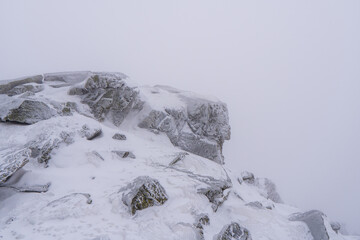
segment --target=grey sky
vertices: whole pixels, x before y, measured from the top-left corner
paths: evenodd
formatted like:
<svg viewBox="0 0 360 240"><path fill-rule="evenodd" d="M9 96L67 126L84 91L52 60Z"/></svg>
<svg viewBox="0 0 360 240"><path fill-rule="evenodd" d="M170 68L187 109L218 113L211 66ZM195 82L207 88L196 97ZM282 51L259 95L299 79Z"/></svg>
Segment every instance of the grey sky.
<svg viewBox="0 0 360 240"><path fill-rule="evenodd" d="M63 0L59 1L37 0L28 1L0 0L0 79L9 79L37 73L80 70L122 71L141 84L165 84L184 89L217 96L229 105L233 139L225 146L226 163L233 171L250 170L261 176L267 176L276 182L285 201L304 209L320 208L335 220L344 221L350 230L360 234L360 39L360 0L246 1L164 1L115 1Z"/></svg>

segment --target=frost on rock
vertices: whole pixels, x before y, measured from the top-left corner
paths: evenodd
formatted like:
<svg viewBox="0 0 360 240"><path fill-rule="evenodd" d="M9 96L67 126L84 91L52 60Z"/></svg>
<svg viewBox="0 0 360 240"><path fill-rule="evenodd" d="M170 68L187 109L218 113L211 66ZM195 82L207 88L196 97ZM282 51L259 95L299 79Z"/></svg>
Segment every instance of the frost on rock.
<svg viewBox="0 0 360 240"><path fill-rule="evenodd" d="M237 223L236 222L232 222L231 224L224 226L220 233L215 236L214 235L214 240L252 240L250 233L247 229L241 226Z"/></svg>
<svg viewBox="0 0 360 240"><path fill-rule="evenodd" d="M5 181L26 164L29 162L29 157L30 151L27 149L23 149L10 153L5 153L0 155L0 184L4 183Z"/></svg>
<svg viewBox="0 0 360 240"><path fill-rule="evenodd" d="M47 220L63 220L71 217L73 218L77 218L88 215L91 211L89 204L91 204L92 200L90 194L86 193L73 193L55 200L47 204L40 212L34 213L34 220L46 221Z"/></svg>
<svg viewBox="0 0 360 240"><path fill-rule="evenodd" d="M150 110L140 122L139 127L151 130L155 130L166 133L172 144L179 147L184 150L209 159L221 164L225 163L222 153L222 148L224 141L230 139L230 128L227 108L225 104L219 101L214 101L194 96L189 96L181 92L166 88L160 88L168 92L168 94L173 94L183 103L183 107L164 107L163 110L155 109Z"/></svg>
<svg viewBox="0 0 360 240"><path fill-rule="evenodd" d="M204 226L208 226L210 223L210 219L208 215L206 214L199 214L201 215L197 216L196 222L194 223L194 227L197 231L198 235L198 239L200 240L204 240Z"/></svg>
<svg viewBox="0 0 360 240"><path fill-rule="evenodd" d="M112 151L113 153L122 158L131 158L135 159L136 157L132 152L128 151Z"/></svg>
<svg viewBox="0 0 360 240"><path fill-rule="evenodd" d="M74 134L75 133L62 131L58 136L50 136L46 133L38 134L35 139L29 142L25 145L30 151L30 157L36 159L38 163L43 163L47 164L51 158L51 155L54 149L57 149L63 143L67 145L72 144L74 141L73 136L74 138Z"/></svg>
<svg viewBox="0 0 360 240"><path fill-rule="evenodd" d="M31 83L42 84L43 80L43 76L41 75L35 75L37 76L33 76L16 79L3 82L0 83L0 94L6 94L17 86Z"/></svg>
<svg viewBox="0 0 360 240"><path fill-rule="evenodd" d="M70 86L81 82L85 80L90 74L90 72L85 71L83 72L74 72L54 73L50 73L44 74L44 82L48 82L52 85L49 86L56 88Z"/></svg>
<svg viewBox="0 0 360 240"><path fill-rule="evenodd" d="M208 184L209 186L205 188L201 188L196 191L200 194L201 194L205 195L208 199L211 204L212 202L212 208L215 213L221 205L227 200L230 193L229 189L231 186L228 182L224 181L217 181L212 183Z"/></svg>
<svg viewBox="0 0 360 240"><path fill-rule="evenodd" d="M296 213L290 216L289 219L291 221L301 221L305 223L308 227L314 239L315 240L328 240L330 239L326 228L324 222L324 214L321 212L317 210L313 210L303 213Z"/></svg>
<svg viewBox="0 0 360 240"><path fill-rule="evenodd" d="M44 90L44 86L42 85L27 84L25 85L20 85L13 88L9 91L5 93L9 96L13 96L21 94L28 92L31 94L32 93L36 93L41 91Z"/></svg>
<svg viewBox="0 0 360 240"><path fill-rule="evenodd" d="M254 184L255 180L254 174L250 172L246 171L242 172L241 175L242 181L243 181L249 184Z"/></svg>
<svg viewBox="0 0 360 240"><path fill-rule="evenodd" d="M95 138L100 136L102 132L102 129L100 127L96 128L92 128L85 124L84 126L83 124L81 131L80 129L80 134L82 137L86 137L87 140L93 140Z"/></svg>
<svg viewBox="0 0 360 240"><path fill-rule="evenodd" d="M40 101L30 100L24 100L18 99L10 105L4 105L0 104L0 120L5 122L5 121L21 123L28 124L33 124L40 121L49 119L56 115L56 111L48 106L46 103Z"/></svg>
<svg viewBox="0 0 360 240"><path fill-rule="evenodd" d="M245 205L247 206L258 209L264 209L264 207L262 203L258 201L253 201L255 202L250 202Z"/></svg>
<svg viewBox="0 0 360 240"><path fill-rule="evenodd" d="M102 121L107 117L117 126L121 124L127 115L133 110L141 110L142 104L138 96L139 92L136 88L129 87L125 81L127 77L123 74L119 73L91 73L83 86L74 86L69 91L69 95L80 95L82 102L90 107L95 118Z"/></svg>
<svg viewBox="0 0 360 240"><path fill-rule="evenodd" d="M337 222L331 222L330 224L332 229L337 233L339 232L341 228L341 224Z"/></svg>
<svg viewBox="0 0 360 240"><path fill-rule="evenodd" d="M122 198L122 202L128 207L131 214L133 215L139 210L145 209L152 206L157 206L162 205L169 199L164 189L156 179L151 178L147 176L141 176L136 178L133 182L129 184L124 188L119 191L122 192L123 190Z"/></svg>
<svg viewBox="0 0 360 240"><path fill-rule="evenodd" d="M246 171L245 171L241 173L241 178L238 178L239 183L245 182L245 183L257 186L260 191L260 194L264 197L271 200L276 203L283 203L282 199L277 191L276 185L270 179L266 178L255 178L254 174L250 172Z"/></svg>
<svg viewBox="0 0 360 240"><path fill-rule="evenodd" d="M115 133L117 134L114 134L112 138L116 140L126 140L126 138L127 140L126 135L119 133Z"/></svg>
<svg viewBox="0 0 360 240"><path fill-rule="evenodd" d="M278 192L277 191L276 185L270 179L266 178L257 178L256 181L256 186L257 186L264 191L263 195L264 197L271 200L276 203L283 203L283 202Z"/></svg>

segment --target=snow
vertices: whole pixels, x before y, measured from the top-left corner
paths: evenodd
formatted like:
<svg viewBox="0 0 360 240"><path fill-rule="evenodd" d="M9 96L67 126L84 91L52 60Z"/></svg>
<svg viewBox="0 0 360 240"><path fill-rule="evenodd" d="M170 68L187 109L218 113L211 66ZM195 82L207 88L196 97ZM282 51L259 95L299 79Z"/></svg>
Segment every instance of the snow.
<svg viewBox="0 0 360 240"><path fill-rule="evenodd" d="M0 151L11 148L18 148L29 142L43 138L48 139L57 138L63 131L72 133L74 139L72 144L63 143L53 151L47 167L33 160L22 168L26 173L18 180L18 185L30 185L51 183L49 191L44 193L22 193L6 188L0 187L0 239L35 239L39 240L58 239L109 239L113 240L128 239L198 239L193 226L198 215L205 213L210 217L210 226L204 226L204 238L210 240L226 225L233 221L248 229L254 240L290 240L312 240L307 226L302 222L292 222L287 219L289 215L302 210L283 204L275 203L263 197L263 192L257 186L236 181L239 176L217 163L190 153L172 166L168 165L182 150L173 146L164 133L156 134L136 126L137 120L131 113L119 127L115 127L110 121L99 122L91 117L88 107L80 103L79 97L66 95L69 87L55 88L45 85L44 91L35 94L32 98L60 102L68 101L76 102L81 109L88 111L88 115L75 113L71 116L59 116L30 125L21 125L9 123L0 123ZM163 205L150 207L137 212L133 217L120 198L113 198L118 191L140 176L148 176L158 180L165 190L169 198ZM176 108L186 107L180 96L195 98L196 94L180 92L174 95L174 88L156 87L139 87L141 96L153 109ZM232 180L229 198L215 213L206 197L196 191L205 185L194 176L209 177L221 181ZM102 128L101 136L89 141L79 133L84 123L91 128ZM330 225L325 221L331 240L356 239L355 237L346 237L332 231ZM247 206L247 202L260 201L264 206L273 205L273 209L257 209ZM121 158L111 151L132 151L137 158ZM116 132L126 135L126 141L119 141L112 138ZM89 199L86 194L90 194L91 204L88 203ZM4 95L0 95L1 99L5 99Z"/></svg>

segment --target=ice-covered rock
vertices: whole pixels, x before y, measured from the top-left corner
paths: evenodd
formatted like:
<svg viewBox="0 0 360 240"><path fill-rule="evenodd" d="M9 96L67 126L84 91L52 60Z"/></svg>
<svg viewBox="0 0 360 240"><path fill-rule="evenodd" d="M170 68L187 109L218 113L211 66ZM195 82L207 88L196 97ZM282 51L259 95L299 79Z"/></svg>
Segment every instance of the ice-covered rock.
<svg viewBox="0 0 360 240"><path fill-rule="evenodd" d="M277 190L275 183L273 183L270 179L266 178L256 178L256 186L258 186L262 191L263 189L263 196L266 198L271 200L276 203L283 203L283 202Z"/></svg>
<svg viewBox="0 0 360 240"><path fill-rule="evenodd" d="M194 227L197 231L198 235L198 239L200 240L204 240L204 226L206 226L210 225L210 219L208 215L206 214L199 214L201 215L197 216L196 221L194 224Z"/></svg>
<svg viewBox="0 0 360 240"><path fill-rule="evenodd" d="M246 171L245 171L241 173L241 180L245 182L250 184L254 184L255 182L255 178L253 173Z"/></svg>
<svg viewBox="0 0 360 240"><path fill-rule="evenodd" d="M3 183L17 171L29 162L30 152L28 149L24 148L25 149L18 150L12 151L14 150L10 150L11 152L5 151L7 152L2 152L0 156L1 157L0 166L0 184Z"/></svg>
<svg viewBox="0 0 360 240"><path fill-rule="evenodd" d="M83 125L81 130L80 131L80 135L84 137L86 137L87 140L91 140L95 139L95 138L100 136L102 132L102 129L100 127L94 128L92 128L85 124L86 125Z"/></svg>
<svg viewBox="0 0 360 240"><path fill-rule="evenodd" d="M252 240L250 233L247 229L241 226L237 223L236 222L232 222L231 224L224 226L220 233L215 236L214 235L214 240Z"/></svg>
<svg viewBox="0 0 360 240"><path fill-rule="evenodd" d="M157 180L146 176L142 176L135 179L132 183L129 184L124 188L119 191L123 192L122 197L122 202L128 207L131 214L134 215L136 211L145 209L152 206L156 206L163 205L168 199L168 197L165 190Z"/></svg>
<svg viewBox="0 0 360 240"><path fill-rule="evenodd" d="M42 84L43 82L43 76L41 75L37 75L33 76L20 78L13 80L9 80L0 82L0 94L6 94L9 92L14 88L20 85L22 85L31 83Z"/></svg>
<svg viewBox="0 0 360 240"><path fill-rule="evenodd" d="M337 233L339 232L341 228L341 224L337 222L331 222L330 224L332 229Z"/></svg>
<svg viewBox="0 0 360 240"><path fill-rule="evenodd" d="M230 193L229 187L230 189L231 185L227 182L223 181L217 181L213 184L210 183L208 187L198 189L197 192L204 195L208 198L209 202L212 203L212 208L215 213L221 205L227 200Z"/></svg>
<svg viewBox="0 0 360 240"><path fill-rule="evenodd" d="M315 240L329 240L330 238L324 223L324 214L321 212L317 210L312 210L307 212L301 213L296 213L290 216L289 219L291 221L300 221L305 222L309 229L314 239Z"/></svg>
<svg viewBox="0 0 360 240"><path fill-rule="evenodd" d="M126 140L126 138L127 140L126 135L119 133L115 133L117 134L114 134L112 138L116 140Z"/></svg>
<svg viewBox="0 0 360 240"><path fill-rule="evenodd" d="M156 90L165 92L181 102L181 106L164 106L156 109L152 107L151 103L148 103L148 112L139 124L139 127L166 133L172 143L184 150L201 156L222 164L224 163L224 158L222 154L222 148L224 141L230 139L230 130L228 112L227 107L224 103L191 95L185 92L166 87L158 87Z"/></svg>
<svg viewBox="0 0 360 240"><path fill-rule="evenodd" d="M135 159L136 157L132 152L128 151L117 151L116 150L112 151L113 153L122 158L131 158Z"/></svg>
<svg viewBox="0 0 360 240"><path fill-rule="evenodd" d="M6 92L7 95L9 96L13 96L21 94L28 92L32 93L36 93L41 91L44 90L44 86L42 85L36 84L38 85L32 84L24 84L26 85L21 85L17 86Z"/></svg>
<svg viewBox="0 0 360 240"><path fill-rule="evenodd" d="M39 101L31 100L17 99L9 103L0 103L0 120L6 122L6 121L13 122L28 124L33 124L40 121L49 119L57 114L55 110L47 105L46 103Z"/></svg>
<svg viewBox="0 0 360 240"><path fill-rule="evenodd" d="M139 91L135 88L128 85L125 80L127 76L120 73L108 73L90 73L83 86L75 86L69 90L69 95L78 95L82 98L82 103L86 104L90 107L95 118L102 121L107 117L117 126L121 124L127 115L133 110L140 110L142 106L142 103L138 97Z"/></svg>

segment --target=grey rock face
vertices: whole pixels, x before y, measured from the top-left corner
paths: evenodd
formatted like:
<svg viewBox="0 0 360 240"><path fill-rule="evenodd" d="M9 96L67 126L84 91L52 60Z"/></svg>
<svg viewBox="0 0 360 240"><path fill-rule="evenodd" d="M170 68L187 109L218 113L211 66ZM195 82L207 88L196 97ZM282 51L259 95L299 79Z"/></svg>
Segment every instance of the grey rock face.
<svg viewBox="0 0 360 240"><path fill-rule="evenodd" d="M213 237L215 238L212 239L217 240L252 240L250 233L247 229L241 226L237 223L236 222L232 222L231 224L224 226L220 233Z"/></svg>
<svg viewBox="0 0 360 240"><path fill-rule="evenodd" d="M91 73L85 83L84 87L74 87L68 91L70 95L80 95L83 103L87 104L91 108L92 112L97 119L101 121L106 117L109 117L116 126L120 125L128 114L133 110L141 110L142 104L138 96L139 92L134 88L129 87L124 80L127 77L123 74L117 73Z"/></svg>
<svg viewBox="0 0 360 240"><path fill-rule="evenodd" d="M151 110L142 120L138 126L144 128L154 131L155 130L166 133L173 145L177 146L184 150L223 164L224 160L222 153L222 148L224 141L230 139L230 130L227 106L221 102L215 102L199 98L190 98L180 92L165 88L169 92L178 96L186 107L178 109L171 109L167 108L163 111L159 110Z"/></svg>
<svg viewBox="0 0 360 240"><path fill-rule="evenodd" d="M28 149L24 149L10 153L6 153L0 156L1 157L0 166L0 184L4 183L7 179L11 177L14 173L20 169L29 162L29 158L30 152Z"/></svg>
<svg viewBox="0 0 360 240"><path fill-rule="evenodd" d="M52 109L46 104L42 102L38 101L30 100L19 100L11 106L11 108L6 111L7 106L0 106L1 109L0 112L4 113L8 112L1 117L1 121L7 121L28 124L33 124L40 121L48 119L56 115L56 110Z"/></svg>
<svg viewBox="0 0 360 240"><path fill-rule="evenodd" d="M41 75L35 75L37 76L32 76L18 79L14 80L6 81L4 82L6 83L0 84L0 94L6 94L11 90L16 87L20 85L31 83L33 83L42 84L43 80L43 76Z"/></svg>
<svg viewBox="0 0 360 240"><path fill-rule="evenodd" d="M162 205L169 199L164 189L156 179L151 178L147 176L142 176L135 179L132 183L128 184L125 188L119 190L124 191L122 195L122 202L128 207L131 214L133 215L139 210L145 209L152 206L157 206Z"/></svg>
<svg viewBox="0 0 360 240"><path fill-rule="evenodd" d="M125 135L120 133L115 133L117 134L114 134L112 138L118 140L126 140L127 139Z"/></svg>
<svg viewBox="0 0 360 240"><path fill-rule="evenodd" d="M290 216L289 219L291 221L301 221L306 223L314 239L315 240L328 240L330 239L326 228L324 224L323 213L317 210L313 210L303 213L297 213Z"/></svg>

